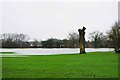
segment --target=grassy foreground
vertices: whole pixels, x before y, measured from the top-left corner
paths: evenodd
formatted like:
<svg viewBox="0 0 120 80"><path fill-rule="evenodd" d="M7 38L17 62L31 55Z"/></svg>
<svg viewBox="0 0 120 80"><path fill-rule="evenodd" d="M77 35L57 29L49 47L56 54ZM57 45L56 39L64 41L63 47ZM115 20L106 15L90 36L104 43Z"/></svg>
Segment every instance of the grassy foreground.
<svg viewBox="0 0 120 80"><path fill-rule="evenodd" d="M9 58L3 57L2 60L2 77L5 78L117 78L118 76L118 55L112 52L90 52L92 53L84 54L69 54L57 55L41 56L37 56L21 57L17 57Z"/></svg>

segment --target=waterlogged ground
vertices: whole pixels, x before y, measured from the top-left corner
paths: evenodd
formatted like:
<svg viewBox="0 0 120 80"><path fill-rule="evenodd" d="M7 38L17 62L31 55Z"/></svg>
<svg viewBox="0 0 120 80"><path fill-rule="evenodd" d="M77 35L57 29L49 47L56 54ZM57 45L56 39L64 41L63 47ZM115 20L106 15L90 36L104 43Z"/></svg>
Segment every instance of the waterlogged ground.
<svg viewBox="0 0 120 80"><path fill-rule="evenodd" d="M118 76L118 55L113 52L89 52L89 54L71 54L53 55L44 55L34 56L32 55L28 57L3 57L2 60L3 61L2 65L2 69L3 73L2 74L3 78L95 78L117 78Z"/></svg>
<svg viewBox="0 0 120 80"><path fill-rule="evenodd" d="M14 52L19 55L19 54L22 55L49 55L62 54L78 54L79 52L79 48L20 48L16 49L18 48L14 49L8 49L2 48L4 49L0 49L0 52ZM113 49L111 48L86 48L86 52L94 52L99 51L103 52L108 51L113 51Z"/></svg>

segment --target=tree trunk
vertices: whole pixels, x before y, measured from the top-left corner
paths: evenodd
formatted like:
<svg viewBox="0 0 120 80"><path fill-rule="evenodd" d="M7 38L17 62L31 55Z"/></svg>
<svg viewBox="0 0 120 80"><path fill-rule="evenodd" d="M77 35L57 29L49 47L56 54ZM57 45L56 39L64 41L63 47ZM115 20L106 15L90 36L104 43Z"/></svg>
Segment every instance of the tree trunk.
<svg viewBox="0 0 120 80"><path fill-rule="evenodd" d="M80 47L79 45L80 49L80 54L85 54L86 53L85 50L85 36L84 38L85 34L85 29L87 28L83 27L82 31L81 29L78 30L79 34L79 41Z"/></svg>

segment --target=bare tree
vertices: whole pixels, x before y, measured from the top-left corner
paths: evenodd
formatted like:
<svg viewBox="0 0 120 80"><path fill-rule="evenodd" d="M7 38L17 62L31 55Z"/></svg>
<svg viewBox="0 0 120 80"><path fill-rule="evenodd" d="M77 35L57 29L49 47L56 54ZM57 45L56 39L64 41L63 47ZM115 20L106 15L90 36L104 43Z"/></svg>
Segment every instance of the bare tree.
<svg viewBox="0 0 120 80"><path fill-rule="evenodd" d="M76 32L71 32L68 34L68 38L70 47L74 48L78 46L78 42L79 36Z"/></svg>
<svg viewBox="0 0 120 80"><path fill-rule="evenodd" d="M120 27L119 23L116 22L112 27L110 31L107 32L109 37L112 41L115 49L115 53L116 51L117 53L120 48Z"/></svg>
<svg viewBox="0 0 120 80"><path fill-rule="evenodd" d="M15 47L23 47L27 45L26 43L29 39L29 37L28 36L24 34L12 33L3 33L5 34L1 34L0 37L2 41L2 47L10 47L8 48Z"/></svg>
<svg viewBox="0 0 120 80"><path fill-rule="evenodd" d="M102 32L96 31L93 32L89 34L91 36L89 37L93 43L94 47L97 48L98 48L101 42L101 40L103 36Z"/></svg>

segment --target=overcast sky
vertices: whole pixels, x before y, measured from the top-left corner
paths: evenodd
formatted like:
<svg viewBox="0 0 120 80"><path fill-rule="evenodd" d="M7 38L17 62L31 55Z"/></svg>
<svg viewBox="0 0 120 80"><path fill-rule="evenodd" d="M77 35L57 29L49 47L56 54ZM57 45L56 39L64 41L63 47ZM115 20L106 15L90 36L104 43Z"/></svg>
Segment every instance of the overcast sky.
<svg viewBox="0 0 120 80"><path fill-rule="evenodd" d="M13 0L12 1L8 1L2 2L2 11L1 9L2 15L2 33L22 33L26 34L32 39L40 39L44 40L51 37L60 39L67 38L69 32L73 32L71 31L77 32L78 29L83 27L84 25L86 28L86 38L88 41L89 34L90 32L97 31L97 30L105 33L106 31L110 29L110 28L114 23L114 22L118 20L118 4L117 0L104 1L100 1L96 2L96 1L87 2L86 0L84 1L71 1L73 0L67 1L69 0L61 1L41 1L36 1L38 0L32 1L34 0L20 1L17 2Z"/></svg>

